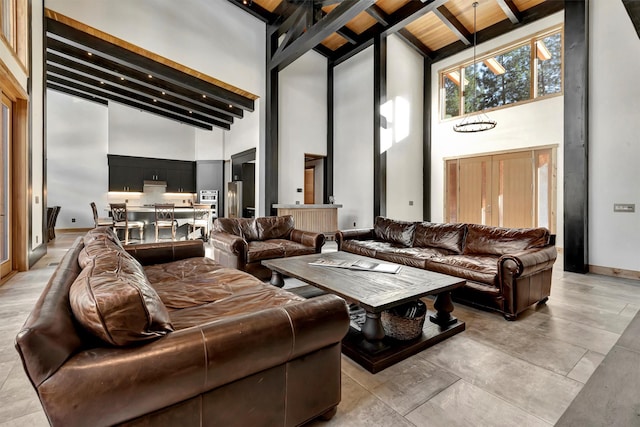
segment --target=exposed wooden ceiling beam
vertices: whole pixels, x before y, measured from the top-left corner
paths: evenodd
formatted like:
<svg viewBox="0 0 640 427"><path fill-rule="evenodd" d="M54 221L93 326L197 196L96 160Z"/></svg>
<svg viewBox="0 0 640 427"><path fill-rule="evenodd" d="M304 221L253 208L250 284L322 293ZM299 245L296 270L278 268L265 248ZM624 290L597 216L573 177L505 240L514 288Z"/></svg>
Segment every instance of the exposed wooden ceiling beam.
<svg viewBox="0 0 640 427"><path fill-rule="evenodd" d="M84 99L89 101L98 103L104 105L108 105L108 100L91 95L62 86L54 83L48 82L47 85L47 89L49 89L64 93L72 96Z"/></svg>
<svg viewBox="0 0 640 427"><path fill-rule="evenodd" d="M466 45L472 44L472 38L473 36L452 13L448 10L446 6L442 5L433 10L434 14L447 26L449 30L453 32L460 41L462 41Z"/></svg>
<svg viewBox="0 0 640 427"><path fill-rule="evenodd" d="M412 33L405 29L401 29L395 34L407 43L411 47L423 56L430 59L433 52L418 39Z"/></svg>
<svg viewBox="0 0 640 427"><path fill-rule="evenodd" d="M496 0L498 4L502 9L505 14L512 23L516 24L520 22L521 18L521 14L517 7L512 0Z"/></svg>
<svg viewBox="0 0 640 427"><path fill-rule="evenodd" d="M356 2L344 2L340 4L328 14L308 29L288 46L281 51L276 53L271 59L268 68L281 70L323 41L326 37L340 29L361 12L373 4L376 0L360 0Z"/></svg>
<svg viewBox="0 0 640 427"><path fill-rule="evenodd" d="M640 38L640 3L636 0L622 0L624 6L631 20L638 35Z"/></svg>
<svg viewBox="0 0 640 427"><path fill-rule="evenodd" d="M384 26L388 26L388 16L385 11L375 4L372 5L372 6L366 9L366 12L372 17L380 24Z"/></svg>
<svg viewBox="0 0 640 427"><path fill-rule="evenodd" d="M335 32L347 40L349 43L354 44L358 42L359 38L358 34L357 34L345 26Z"/></svg>

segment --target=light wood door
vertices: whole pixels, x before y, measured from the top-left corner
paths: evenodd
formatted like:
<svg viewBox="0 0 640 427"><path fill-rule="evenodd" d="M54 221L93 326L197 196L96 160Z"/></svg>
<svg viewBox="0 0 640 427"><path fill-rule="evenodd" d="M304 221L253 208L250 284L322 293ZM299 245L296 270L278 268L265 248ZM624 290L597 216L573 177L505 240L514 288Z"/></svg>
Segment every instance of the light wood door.
<svg viewBox="0 0 640 427"><path fill-rule="evenodd" d="M305 168L304 181L304 204L315 204L315 168Z"/></svg>
<svg viewBox="0 0 640 427"><path fill-rule="evenodd" d="M534 208L535 192L533 177L533 156L531 151L492 156L492 196L491 225L515 228L535 226Z"/></svg>
<svg viewBox="0 0 640 427"><path fill-rule="evenodd" d="M491 172L491 157L478 157L463 159L459 159L458 186L458 222L481 224L486 224L491 214L491 204L490 200L491 182L492 177Z"/></svg>

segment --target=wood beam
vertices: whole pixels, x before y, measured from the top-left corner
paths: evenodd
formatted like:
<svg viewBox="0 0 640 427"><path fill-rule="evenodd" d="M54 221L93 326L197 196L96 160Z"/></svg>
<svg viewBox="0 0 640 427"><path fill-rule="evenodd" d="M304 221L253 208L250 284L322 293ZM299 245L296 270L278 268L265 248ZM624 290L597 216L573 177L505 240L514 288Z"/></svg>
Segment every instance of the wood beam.
<svg viewBox="0 0 640 427"><path fill-rule="evenodd" d="M425 57L423 61L423 112L422 116L423 122L423 221L431 221L431 159L432 137L431 129L432 105L432 86L431 82L432 72L432 62L429 58Z"/></svg>
<svg viewBox="0 0 640 427"><path fill-rule="evenodd" d="M381 133L383 122L381 112L381 106L386 102L387 82L387 41L385 35L379 34L374 41L374 80L373 131L373 179L374 183L373 204L373 216L386 216L386 180L387 152L381 152Z"/></svg>
<svg viewBox="0 0 640 427"><path fill-rule="evenodd" d="M299 37L283 50L276 55L272 56L269 62L269 69L276 69L280 71L311 49L322 42L326 37L340 29L348 22L364 10L373 4L376 0L360 0L356 2L344 2L339 5L319 21L309 28Z"/></svg>
<svg viewBox="0 0 640 427"><path fill-rule="evenodd" d="M496 0L498 4L501 8L507 17L512 23L516 24L521 21L521 13L517 7L512 0Z"/></svg>
<svg viewBox="0 0 640 427"><path fill-rule="evenodd" d="M266 58L267 62L266 69L265 117L266 127L264 157L263 156L264 186L264 215L269 216L277 214L277 210L273 208L273 204L277 203L279 199L278 177L279 173L279 159L278 155L279 145L279 73L278 69L269 66L269 60L278 48L278 38L271 29L267 28L266 47Z"/></svg>
<svg viewBox="0 0 640 427"><path fill-rule="evenodd" d="M366 9L366 12L380 24L384 26L388 26L388 14L381 8L375 4L370 7Z"/></svg>
<svg viewBox="0 0 640 427"><path fill-rule="evenodd" d="M334 111L334 66L333 61L328 60L327 69L327 135L326 158L324 164L324 181L323 185L324 189L324 203L330 203L329 196L334 196Z"/></svg>
<svg viewBox="0 0 640 427"><path fill-rule="evenodd" d="M473 40L472 39L472 35L464 26L446 7L447 6L442 5L433 10L434 14L439 18L448 29L456 35L456 37L466 45L471 45Z"/></svg>
<svg viewBox="0 0 640 427"><path fill-rule="evenodd" d="M640 3L636 0L622 0L624 6L630 18L639 37L640 37Z"/></svg>
<svg viewBox="0 0 640 427"><path fill-rule="evenodd" d="M399 37L404 41L417 52L424 57L429 58L433 52L418 39L412 33L405 29L401 29L395 34Z"/></svg>
<svg viewBox="0 0 640 427"><path fill-rule="evenodd" d="M358 34L357 34L345 26L335 32L344 38L351 44L355 44L357 43L359 39Z"/></svg>
<svg viewBox="0 0 640 427"><path fill-rule="evenodd" d="M575 0L565 2L564 31L564 145L564 270L579 273L587 273L589 261L588 244L589 238L588 197L589 191L588 178L589 128L588 124L589 52L588 0Z"/></svg>

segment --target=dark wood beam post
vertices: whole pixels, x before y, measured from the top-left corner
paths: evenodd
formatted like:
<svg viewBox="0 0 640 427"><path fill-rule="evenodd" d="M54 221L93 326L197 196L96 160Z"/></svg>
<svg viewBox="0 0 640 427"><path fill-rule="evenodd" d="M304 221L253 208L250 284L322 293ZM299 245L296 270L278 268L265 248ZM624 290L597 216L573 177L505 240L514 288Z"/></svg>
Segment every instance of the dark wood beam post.
<svg viewBox="0 0 640 427"><path fill-rule="evenodd" d="M265 138L264 163L263 162L265 181L264 199L265 207L265 215L275 215L276 211L271 205L278 203L278 142L279 136L278 119L278 111L279 99L278 95L279 77L279 73L277 68L272 68L269 66L273 53L278 49L278 41L277 32L274 32L272 28L267 27L266 34L266 82L265 105L265 121L266 125Z"/></svg>
<svg viewBox="0 0 640 427"><path fill-rule="evenodd" d="M330 203L329 196L334 196L334 191L333 187L334 179L334 97L334 64L332 60L328 60L327 67L327 139L326 156L324 164L324 196L323 194L324 203Z"/></svg>
<svg viewBox="0 0 640 427"><path fill-rule="evenodd" d="M432 112L431 99L432 87L431 82L432 74L432 62L427 56L423 60L423 151L423 221L431 221L431 204L430 200L431 194L431 149L432 145L431 122L431 116Z"/></svg>
<svg viewBox="0 0 640 427"><path fill-rule="evenodd" d="M380 107L386 102L387 56L387 44L386 35L378 34L374 41L374 117L373 124L374 128L373 155L374 207L374 216L386 216L386 153L380 153L381 143L381 130L383 123L382 117L380 113Z"/></svg>
<svg viewBox="0 0 640 427"><path fill-rule="evenodd" d="M564 30L565 60L564 67L564 271L583 273L588 273L588 102L589 67L588 42L588 0L565 1Z"/></svg>

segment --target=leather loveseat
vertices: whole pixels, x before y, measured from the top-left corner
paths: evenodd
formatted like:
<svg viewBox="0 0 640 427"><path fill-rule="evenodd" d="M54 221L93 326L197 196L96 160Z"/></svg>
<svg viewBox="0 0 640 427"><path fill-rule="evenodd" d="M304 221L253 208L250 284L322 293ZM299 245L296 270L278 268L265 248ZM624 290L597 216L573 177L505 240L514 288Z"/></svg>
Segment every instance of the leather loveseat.
<svg viewBox="0 0 640 427"><path fill-rule="evenodd" d="M284 283L280 275L272 275L272 271L260 264L262 260L320 253L325 241L324 234L295 229L292 215L260 217L254 219L238 218L219 218L214 221L214 226L211 235L211 243L214 249L214 259L224 266L246 271L263 280L271 278L271 285L282 287Z"/></svg>
<svg viewBox="0 0 640 427"><path fill-rule="evenodd" d="M78 238L59 264L15 341L26 372L38 395L50 423L55 426L149 425L212 426L292 426L302 424L316 417L331 417L340 399L340 342L350 325L345 301L330 295L306 300L294 294L267 284L244 272L225 268L206 257L201 240L121 246L112 230L101 226Z"/></svg>
<svg viewBox="0 0 640 427"><path fill-rule="evenodd" d="M509 320L515 320L517 315L533 304L546 302L550 294L552 268L557 256L555 237L545 228L504 228L462 223L448 224L400 221L382 217L376 217L374 228L338 231L336 237L339 250L441 273L466 279L466 285L452 292L454 299L470 304L499 311Z"/></svg>

